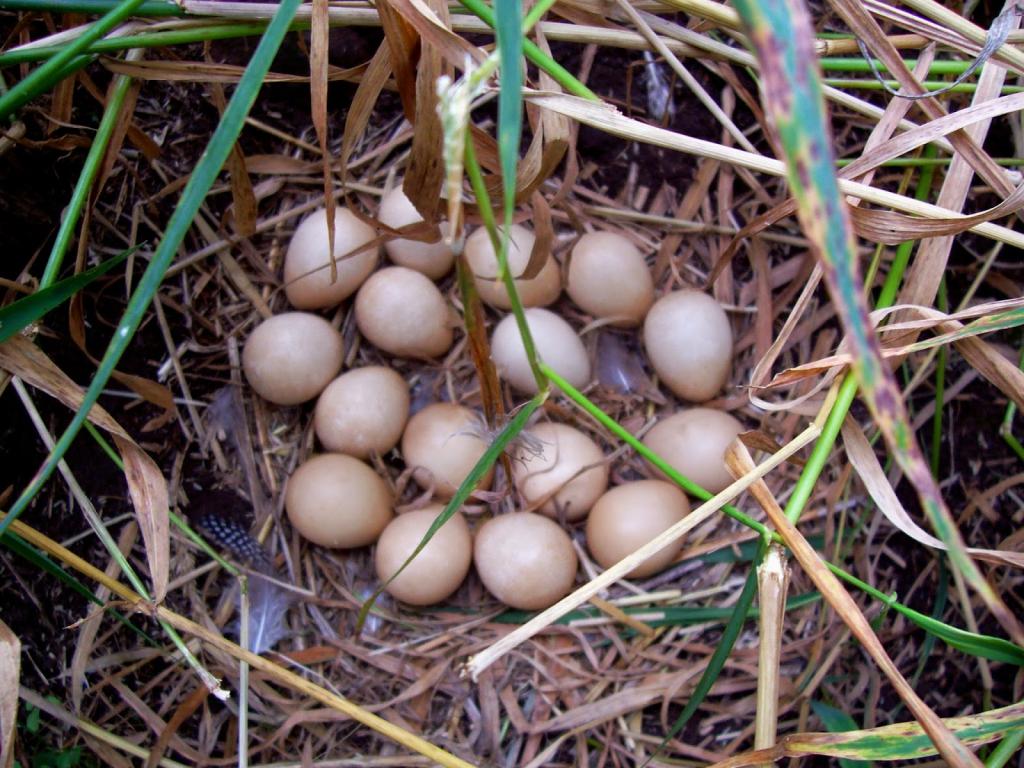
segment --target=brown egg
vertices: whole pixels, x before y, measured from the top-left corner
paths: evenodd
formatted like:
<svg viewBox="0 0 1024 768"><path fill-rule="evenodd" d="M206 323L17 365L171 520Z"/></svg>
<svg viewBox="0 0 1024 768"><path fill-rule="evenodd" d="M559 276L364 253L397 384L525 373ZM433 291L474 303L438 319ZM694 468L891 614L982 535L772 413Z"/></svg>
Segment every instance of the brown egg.
<svg viewBox="0 0 1024 768"><path fill-rule="evenodd" d="M242 362L247 381L259 395L270 402L282 405L295 405L316 397L339 371L343 360L343 341L340 333L320 316L301 312L291 312L274 316L263 321L250 335L243 348Z"/></svg>
<svg viewBox="0 0 1024 768"><path fill-rule="evenodd" d="M592 232L582 236L573 248L567 276L567 293L579 307L598 318L617 319L612 324L621 327L631 327L640 324L654 301L654 286L650 271L643 256L633 243L623 236L612 232Z"/></svg>
<svg viewBox="0 0 1024 768"><path fill-rule="evenodd" d="M440 240L430 243L406 239L397 239L386 242L384 246L389 257L394 264L417 271L434 280L441 278L451 270L455 256L450 246L446 244L443 235ZM377 217L382 223L393 229L399 229L405 226L423 221L422 217L405 194L400 181L382 198ZM448 229L447 221L439 224L442 235L446 234Z"/></svg>
<svg viewBox="0 0 1024 768"><path fill-rule="evenodd" d="M405 570L386 587L386 591L398 600L413 605L430 605L443 601L458 589L468 573L472 559L473 541L467 524L460 512L456 513L440 528ZM434 504L425 508L400 515L391 522L381 535L376 548L375 561L377 576L383 583L396 572L413 552L445 506Z"/></svg>
<svg viewBox="0 0 1024 768"><path fill-rule="evenodd" d="M509 606L523 610L537 610L549 607L570 592L574 584L578 561L569 536L559 525L546 517L530 513L513 513L495 517L483 525L477 532L474 545L474 564L485 587L499 600Z"/></svg>
<svg viewBox="0 0 1024 768"><path fill-rule="evenodd" d="M409 415L410 401L409 386L397 372L382 366L367 366L348 371L331 382L319 397L314 414L314 425L318 437L326 449L362 458L368 457L373 451L383 455L398 443Z"/></svg>
<svg viewBox="0 0 1024 768"><path fill-rule="evenodd" d="M360 331L370 342L383 351L396 356L423 359L435 358L447 352L453 342L454 337L448 305L435 284L421 273L402 267L391 267L380 270L369 278L360 289L355 302L356 321Z"/></svg>
<svg viewBox="0 0 1024 768"><path fill-rule="evenodd" d="M541 423L529 428L530 435L540 441L544 453L536 455L527 450L521 450L512 464L515 486L527 503L531 505L557 491L554 495L539 508L540 513L555 518L559 510L564 510L567 521L576 521L585 517L594 503L607 489L609 471L603 453L596 443L582 432L565 424L553 423ZM581 473L582 468L592 467Z"/></svg>
<svg viewBox="0 0 1024 768"><path fill-rule="evenodd" d="M525 310L527 324L531 331L538 356L577 389L584 387L589 382L591 374L590 362L582 342L571 326L558 315L545 309L533 308ZM492 359L499 375L519 391L528 394L533 394L539 391L529 366L520 334L513 315L508 315L500 321L493 331L491 342Z"/></svg>
<svg viewBox="0 0 1024 768"><path fill-rule="evenodd" d="M715 396L727 382L731 371L733 350L732 330L725 312L715 299L702 292L685 290L670 293L660 298L648 312L644 325L644 343L651 363L658 375L673 392L680 397L694 402L703 402Z"/></svg>
<svg viewBox="0 0 1024 768"><path fill-rule="evenodd" d="M498 270L497 258L486 229L482 227L470 234L465 243L464 253L475 278L475 284L482 300L492 306L504 310L512 309L507 292L501 281L497 280ZM538 273L532 278L515 280L516 288L523 306L528 307L546 306L556 301L561 292L561 276L557 262L549 254L546 261ZM535 241L534 234L524 227L514 224L510 228L508 262L510 273L517 278L525 272Z"/></svg>
<svg viewBox="0 0 1024 768"><path fill-rule="evenodd" d="M407 466L415 468L414 479L425 488L433 483L437 498L450 499L487 449L487 443L474 433L480 423L471 409L448 403L434 403L419 411L409 420L402 438L402 453ZM493 476L493 468L485 474L477 488L488 489Z"/></svg>
<svg viewBox="0 0 1024 768"><path fill-rule="evenodd" d="M376 231L346 208L339 206L335 208L335 236L333 256L337 265L337 281L331 281L329 245L326 209L320 209L309 215L296 229L285 256L284 269L285 292L290 303L298 309L326 308L335 306L355 292L376 266L379 256L379 247L375 245L367 247L346 258L340 258L366 245L376 239Z"/></svg>
<svg viewBox="0 0 1024 768"><path fill-rule="evenodd" d="M393 516L393 497L385 482L368 466L356 458L340 454L320 454L311 458L297 468L287 482L285 497L285 506L290 522L303 537L321 546L333 548L353 548L367 545L375 541Z"/></svg>
<svg viewBox="0 0 1024 768"><path fill-rule="evenodd" d="M711 493L717 493L732 483L733 479L726 467L724 455L729 445L743 429L742 423L728 413L708 408L689 408L662 419L644 436L643 443L658 454L674 468L686 477ZM652 472L663 475L652 467Z"/></svg>
<svg viewBox="0 0 1024 768"><path fill-rule="evenodd" d="M683 519L690 512L690 505L684 492L672 483L656 480L642 480L621 485L609 490L595 504L587 521L587 546L595 560L604 568L609 568ZM631 579L649 576L662 570L673 561L682 549L681 539L656 552L627 574Z"/></svg>

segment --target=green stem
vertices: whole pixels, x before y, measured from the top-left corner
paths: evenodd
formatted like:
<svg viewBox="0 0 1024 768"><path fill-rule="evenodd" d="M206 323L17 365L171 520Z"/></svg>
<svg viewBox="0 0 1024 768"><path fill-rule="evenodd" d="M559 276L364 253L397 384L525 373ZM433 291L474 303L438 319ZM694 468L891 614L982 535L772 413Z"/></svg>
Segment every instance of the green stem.
<svg viewBox="0 0 1024 768"><path fill-rule="evenodd" d="M862 58L845 57L824 57L818 60L823 71L856 72L872 72L867 59ZM971 62L942 60L943 61L932 61L927 74L934 75L960 75L969 67ZM917 59L909 59L904 61L907 68L913 71L917 65ZM885 72L886 68L882 61L875 59L875 68L881 72Z"/></svg>
<svg viewBox="0 0 1024 768"><path fill-rule="evenodd" d="M106 13L120 6L119 0L0 0L0 9L11 11L26 11L60 13L78 13L94 15ZM184 16L184 11L177 3L161 0L143 0L134 11L135 15L155 17Z"/></svg>
<svg viewBox="0 0 1024 768"><path fill-rule="evenodd" d="M480 166L476 158L472 140L468 138L465 144L465 166L477 203L478 211L488 232L493 248L498 260L499 273L502 277L530 367L538 387L538 392L548 388L548 382L539 364L536 348L515 283L515 279L511 274L501 247L501 239L489 196Z"/></svg>
<svg viewBox="0 0 1024 768"><path fill-rule="evenodd" d="M590 89L557 62L545 53L533 41L523 38L523 53L529 60L548 74L561 86L568 92L574 95L594 101L600 101L599 97ZM497 26L493 10L481 0L460 0L461 5L484 22L493 29Z"/></svg>
<svg viewBox="0 0 1024 768"><path fill-rule="evenodd" d="M66 66L86 51L91 44L103 37L133 13L142 4L144 0L126 0L90 26L88 30L11 88L0 99L0 119L8 117L31 100L54 85L60 78L62 72Z"/></svg>
<svg viewBox="0 0 1024 768"><path fill-rule="evenodd" d="M108 146L120 119L123 106L132 83L132 78L125 76L117 76L115 85L92 143L61 224L43 274L40 280L39 290L45 289L55 282L72 239L76 225L91 192L105 155Z"/></svg>

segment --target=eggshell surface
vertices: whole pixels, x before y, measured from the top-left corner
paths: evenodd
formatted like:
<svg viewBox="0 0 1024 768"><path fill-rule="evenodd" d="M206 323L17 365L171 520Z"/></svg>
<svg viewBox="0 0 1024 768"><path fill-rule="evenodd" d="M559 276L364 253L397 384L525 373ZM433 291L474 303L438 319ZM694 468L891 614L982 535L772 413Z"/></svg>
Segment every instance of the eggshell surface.
<svg viewBox="0 0 1024 768"><path fill-rule="evenodd" d="M409 386L397 372L382 366L367 366L348 371L331 382L319 397L314 414L314 425L318 438L326 449L362 458L368 457L373 450L382 455L397 445L409 415L410 401Z"/></svg>
<svg viewBox="0 0 1024 768"><path fill-rule="evenodd" d="M461 513L456 512L435 534L409 565L386 587L386 591L398 600L413 605L430 605L443 601L458 589L468 573L472 560L473 541L467 524ZM445 506L434 504L422 509L398 515L381 534L375 553L375 564L378 577L383 583L396 572L413 552Z"/></svg>
<svg viewBox="0 0 1024 768"><path fill-rule="evenodd" d="M370 467L354 457L338 454L322 454L314 456L298 467L288 480L285 493L285 506L290 522L303 537L321 546L333 548L353 548L367 545L374 542L392 518L392 495L386 484Z"/></svg>
<svg viewBox="0 0 1024 768"><path fill-rule="evenodd" d="M362 247L375 240L376 231L346 208L339 206L335 210L335 235L333 257L336 263L337 279L332 282L330 269L331 255L329 245L326 209L320 209L309 215L297 228L287 249L284 265L285 292L290 304L299 309L327 308L335 306L355 292L376 266L379 256L379 246ZM355 249L362 249L350 256L344 257Z"/></svg>
<svg viewBox="0 0 1024 768"><path fill-rule="evenodd" d="M612 566L680 521L690 512L690 506L685 494L673 484L657 480L643 480L628 483L615 487L603 495L594 506L587 521L587 546L595 560L605 568ZM674 560L682 548L683 542L679 539L656 552L627 574L630 578L642 578L661 571Z"/></svg>
<svg viewBox="0 0 1024 768"><path fill-rule="evenodd" d="M558 524L546 517L530 513L511 513L492 518L478 530L474 545L474 564L486 589L506 605L523 610L536 610L548 607L568 593L574 584L578 561L569 536Z"/></svg>
<svg viewBox="0 0 1024 768"><path fill-rule="evenodd" d="M554 493L538 510L543 514L553 518L563 509L567 521L576 521L585 517L596 500L603 494L607 487L609 471L602 451L592 439L582 432L565 424L546 422L529 428L531 436L539 441L540 456L528 450L520 450L512 464L514 484L530 506ZM581 472L585 466L591 468Z"/></svg>
<svg viewBox="0 0 1024 768"><path fill-rule="evenodd" d="M551 305L561 294L561 277L558 265L550 253L537 275L530 278L521 278L528 265L535 241L534 233L520 225L513 224L509 231L509 251L507 256L510 274L515 278L516 290L524 307L537 307ZM486 228L479 228L469 235L465 244L465 255L474 277L475 286L482 300L493 307L505 310L512 309L505 286L498 279L498 261Z"/></svg>
<svg viewBox="0 0 1024 768"><path fill-rule="evenodd" d="M407 466L414 469L414 478L421 487L428 488L433 482L435 495L442 499L450 499L486 450L488 445L474 433L479 423L474 411L451 403L433 403L411 417L402 438L401 450ZM493 467L481 480L478 488L485 489L489 487L493 476Z"/></svg>
<svg viewBox="0 0 1024 768"><path fill-rule="evenodd" d="M372 344L387 353L402 357L428 359L442 355L451 347L454 337L448 306L442 294L431 280L419 272L403 267L389 267L379 271L369 278L360 289L355 302L356 321L360 331Z"/></svg>
<svg viewBox="0 0 1024 768"><path fill-rule="evenodd" d="M448 228L447 222L441 222L439 226L442 236L440 240L430 243L407 239L396 239L385 242L384 248L393 264L418 271L433 280L441 278L451 270L455 257L451 247L443 240ZM423 218L406 195L399 183L382 197L377 218L384 224L393 229L398 229L411 224L422 222Z"/></svg>
<svg viewBox="0 0 1024 768"><path fill-rule="evenodd" d="M650 362L663 382L679 397L694 402L703 402L712 398L723 388L731 373L733 348L732 330L725 312L715 299L703 292L684 290L667 294L656 301L646 316L643 329L644 343Z"/></svg>
<svg viewBox="0 0 1024 768"><path fill-rule="evenodd" d="M344 346L341 334L320 316L302 312L289 312L266 319L251 333L243 348L242 362L247 381L260 396L269 401L281 405L295 405L316 397L339 371L343 360Z"/></svg>
<svg viewBox="0 0 1024 768"><path fill-rule="evenodd" d="M736 418L725 412L706 408L689 408L660 420L643 438L643 444L657 453L679 472L711 493L717 493L729 485L734 480L726 467L724 456L728 447L738 434L743 431L743 426ZM660 476L661 472L651 469Z"/></svg>
<svg viewBox="0 0 1024 768"><path fill-rule="evenodd" d="M633 243L623 236L612 232L591 232L583 235L574 247L569 262L567 281L567 293L579 307L598 318L615 318L613 325L621 327L636 326L641 322L654 301L654 288L652 276L643 256Z"/></svg>
<svg viewBox="0 0 1024 768"><path fill-rule="evenodd" d="M554 312L540 308L532 308L525 311L527 324L531 331L537 352L540 358L576 388L582 388L589 382L591 374L590 362L582 342L571 326ZM492 359L500 376L509 382L516 390L531 395L538 391L536 382L531 372L524 347L513 315L508 315L500 321L493 331L491 343Z"/></svg>

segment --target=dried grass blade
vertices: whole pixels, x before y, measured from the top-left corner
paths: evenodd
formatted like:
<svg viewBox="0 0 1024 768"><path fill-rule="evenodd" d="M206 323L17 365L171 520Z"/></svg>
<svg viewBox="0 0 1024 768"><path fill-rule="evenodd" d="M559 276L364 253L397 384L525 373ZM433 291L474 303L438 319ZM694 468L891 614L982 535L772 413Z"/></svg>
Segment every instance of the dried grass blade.
<svg viewBox="0 0 1024 768"><path fill-rule="evenodd" d="M932 526L948 547L952 562L985 603L991 613L1017 644L1024 645L1024 628L965 551L965 546L913 433L900 392L888 367L883 362L879 341L872 329L853 234L836 178L820 76L813 54L812 29L808 12L802 0L779 0L759 3L737 0L737 7L756 47L763 77L763 91L768 113L787 156L788 179L797 203L799 221L818 252L828 287L854 356L853 372L860 390L895 459L914 486ZM974 763L977 759L946 734L934 731L943 741L938 745L947 759Z"/></svg>
<svg viewBox="0 0 1024 768"><path fill-rule="evenodd" d="M11 768L13 764L18 705L18 690L20 682L20 660L21 646L19 637L0 619L0 764L5 768Z"/></svg>
<svg viewBox="0 0 1024 768"><path fill-rule="evenodd" d="M947 550L946 545L916 524L902 505L887 478L871 446L860 427L848 416L842 427L842 436L848 459L875 503L892 524L905 534L920 543L933 548ZM995 550L968 548L968 553L977 558L993 564L1024 568L1024 553L1007 552Z"/></svg>
<svg viewBox="0 0 1024 768"><path fill-rule="evenodd" d="M640 122L622 115L615 107L604 103L598 104L571 96L550 94L527 90L527 97L535 103L616 136L738 165L759 172L781 177L786 174L785 165L780 161L676 133ZM880 205L929 218L952 218L961 214L904 196L846 179L839 179L840 192ZM1024 248L1024 235L1002 226L986 223L973 226L972 231L1014 246ZM788 213L796 209L791 202L786 204Z"/></svg>
<svg viewBox="0 0 1024 768"><path fill-rule="evenodd" d="M816 424L811 424L766 461L691 512L688 516L549 608L501 639L489 648L469 659L465 671L473 678L504 655L624 576L641 562L667 545L681 537L715 513L757 480L771 471L817 437L821 432Z"/></svg>
<svg viewBox="0 0 1024 768"><path fill-rule="evenodd" d="M130 436L104 409L97 405L89 411L88 419L111 434L124 461L126 478L140 528L143 535L155 600L162 600L167 588L170 556L169 545L168 491L166 481L155 462L134 442ZM84 391L68 377L37 347L24 337L16 336L0 345L0 367L62 402L71 409L81 408L84 398Z"/></svg>
<svg viewBox="0 0 1024 768"><path fill-rule="evenodd" d="M313 0L311 11L310 78L310 101L312 120L321 154L324 205L326 212L328 243L328 253L335 254L335 214L336 202L333 192L332 158L329 146L329 131L327 123L327 103L329 36L328 0ZM330 280L333 284L337 279L337 260L332 258L330 262Z"/></svg>
<svg viewBox="0 0 1024 768"><path fill-rule="evenodd" d="M457 757L392 723L282 667L273 661L246 650L199 624L159 605L155 610L157 618L266 674L268 678L299 692L364 725L447 768L474 768L471 764ZM146 608L140 596L61 545L20 521L12 520L10 524L15 533L91 579L105 586L121 598L140 608ZM11 516L0 512L0 521L11 520Z"/></svg>
<svg viewBox="0 0 1024 768"><path fill-rule="evenodd" d="M819 591L840 616L888 678L895 689L943 756L955 766L969 765L981 768L981 763L952 733L931 709L920 699L892 661L857 604L828 569L808 542L775 501L762 481L755 497L785 543ZM734 474L749 473L754 466L753 459L740 441L734 441L726 455L727 463Z"/></svg>
<svg viewBox="0 0 1024 768"><path fill-rule="evenodd" d="M442 202L440 191L445 179L444 152L444 131L438 110L437 79L443 75L443 63L441 54L430 43L422 43L417 67L415 73L415 99L412 122L414 130L409 160L403 183L403 190L425 221L436 222ZM447 5L437 0L430 0L441 21L448 22Z"/></svg>

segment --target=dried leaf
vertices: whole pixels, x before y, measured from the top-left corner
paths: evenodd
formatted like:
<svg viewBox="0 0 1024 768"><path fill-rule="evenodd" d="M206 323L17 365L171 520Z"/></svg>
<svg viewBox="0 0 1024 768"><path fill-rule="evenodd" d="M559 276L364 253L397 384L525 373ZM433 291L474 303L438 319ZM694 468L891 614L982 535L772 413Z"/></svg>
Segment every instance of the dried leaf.
<svg viewBox="0 0 1024 768"><path fill-rule="evenodd" d="M328 0L312 0L310 64L310 91L312 120L320 149L323 181L324 203L326 214L329 253L335 253L335 214L336 202L333 193L332 157L329 146L329 133L327 123L327 74L329 50L329 29ZM333 284L337 279L337 262L331 258L330 265L330 280Z"/></svg>
<svg viewBox="0 0 1024 768"><path fill-rule="evenodd" d="M124 462L125 473L138 522L143 535L153 588L153 597L156 602L162 601L166 593L169 568L169 516L167 484L156 463L137 445L123 428L100 406L94 405L89 414L89 420L111 434ZM16 336L0 345L0 367L19 377L29 384L45 392L74 410L81 405L84 392L37 347L24 337Z"/></svg>

